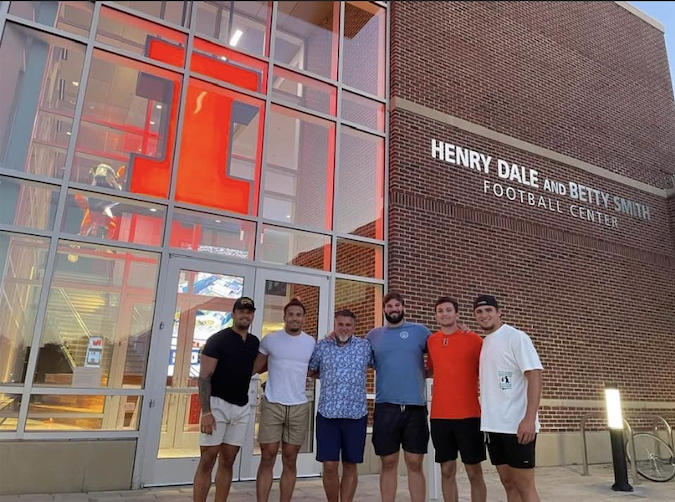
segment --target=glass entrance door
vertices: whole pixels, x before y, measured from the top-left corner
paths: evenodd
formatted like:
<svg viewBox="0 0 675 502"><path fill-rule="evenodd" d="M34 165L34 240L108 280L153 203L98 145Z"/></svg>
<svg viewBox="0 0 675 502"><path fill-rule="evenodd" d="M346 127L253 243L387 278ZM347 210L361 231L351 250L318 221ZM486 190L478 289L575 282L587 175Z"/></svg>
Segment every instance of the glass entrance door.
<svg viewBox="0 0 675 502"><path fill-rule="evenodd" d="M258 269L256 273L255 298L257 310L253 325L253 333L263 337L272 332L283 329L283 306L294 298L300 299L307 309L303 331L318 339L325 337L331 316L329 311L328 298L329 279L324 277ZM259 404L262 397L262 383L266 380L267 375L253 377L252 386L255 390L255 409L253 429L241 451L240 457L240 480L254 480L260 460L260 448L257 440L259 423ZM311 406L308 422L308 431L307 438L298 455L298 476L302 477L319 475L321 471L320 465L315 459L316 452L314 427L315 423L317 390L318 384L312 379L308 379L306 390ZM274 470L274 478L280 477L282 468L281 458L277 457Z"/></svg>
<svg viewBox="0 0 675 502"><path fill-rule="evenodd" d="M199 437L201 408L198 395L199 355L208 337L231 324L231 312L234 301L242 295L253 296L254 272L252 268L187 258L172 257L169 262L159 333L152 338L158 341L151 347L152 357L148 378L152 395L147 414L148 425L145 452L146 459L142 470L143 486L191 483L199 460ZM240 454L234 468L234 479L238 480ZM249 403L255 407L255 386Z"/></svg>

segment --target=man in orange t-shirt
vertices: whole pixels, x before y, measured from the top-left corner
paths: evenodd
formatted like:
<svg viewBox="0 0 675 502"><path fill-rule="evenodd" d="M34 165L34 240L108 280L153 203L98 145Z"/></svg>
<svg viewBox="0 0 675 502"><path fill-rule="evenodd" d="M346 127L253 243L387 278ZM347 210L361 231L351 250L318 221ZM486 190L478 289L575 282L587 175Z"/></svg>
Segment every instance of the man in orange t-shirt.
<svg viewBox="0 0 675 502"><path fill-rule="evenodd" d="M458 325L458 303L455 299L445 296L438 299L435 305L435 317L441 329L427 339L428 361L428 376L434 376L430 420L431 435L435 450L435 461L441 464L442 482L442 491L445 502L455 502L459 500L456 479L456 462L459 452L470 482L472 502L486 502L487 495L481 462L487 459L483 435L480 429L479 376L479 360L483 339L474 332L461 330Z"/></svg>

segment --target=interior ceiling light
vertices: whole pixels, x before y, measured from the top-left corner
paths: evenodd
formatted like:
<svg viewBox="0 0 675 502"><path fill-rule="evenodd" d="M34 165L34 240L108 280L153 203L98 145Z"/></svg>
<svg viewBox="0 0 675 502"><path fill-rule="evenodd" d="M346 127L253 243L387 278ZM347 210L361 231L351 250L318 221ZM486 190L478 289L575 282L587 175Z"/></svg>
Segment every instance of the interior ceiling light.
<svg viewBox="0 0 675 502"><path fill-rule="evenodd" d="M243 34L242 30L236 29L229 42L231 46L236 46L239 42Z"/></svg>

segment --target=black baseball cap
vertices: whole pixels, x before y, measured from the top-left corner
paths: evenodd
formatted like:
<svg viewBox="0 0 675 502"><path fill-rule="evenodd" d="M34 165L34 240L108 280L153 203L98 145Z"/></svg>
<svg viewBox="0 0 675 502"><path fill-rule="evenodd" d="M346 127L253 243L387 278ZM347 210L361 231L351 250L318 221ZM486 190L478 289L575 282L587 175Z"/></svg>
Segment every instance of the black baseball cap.
<svg viewBox="0 0 675 502"><path fill-rule="evenodd" d="M496 310L500 308L496 298L491 295L480 295L474 300L473 307L474 310L482 306L493 306Z"/></svg>
<svg viewBox="0 0 675 502"><path fill-rule="evenodd" d="M250 310L255 311L255 305L252 299L248 297L241 297L234 302L233 310Z"/></svg>

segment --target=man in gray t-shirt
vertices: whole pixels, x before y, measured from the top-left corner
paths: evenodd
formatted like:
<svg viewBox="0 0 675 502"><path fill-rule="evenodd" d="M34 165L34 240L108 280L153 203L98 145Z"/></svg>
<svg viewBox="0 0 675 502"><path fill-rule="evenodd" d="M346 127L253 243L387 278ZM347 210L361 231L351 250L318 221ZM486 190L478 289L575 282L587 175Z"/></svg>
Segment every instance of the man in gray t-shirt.
<svg viewBox="0 0 675 502"><path fill-rule="evenodd" d="M424 355L430 331L422 324L405 322L404 298L398 293L389 293L383 297L383 309L386 322L384 326L370 331L366 337L372 344L376 374L376 394L372 440L375 452L381 458L382 466L380 477L381 498L383 502L394 502L397 489L397 474L400 448L403 447L407 468L410 497L413 502L425 500L425 479L423 471L423 461L429 439L429 432L425 394L425 372Z"/></svg>

